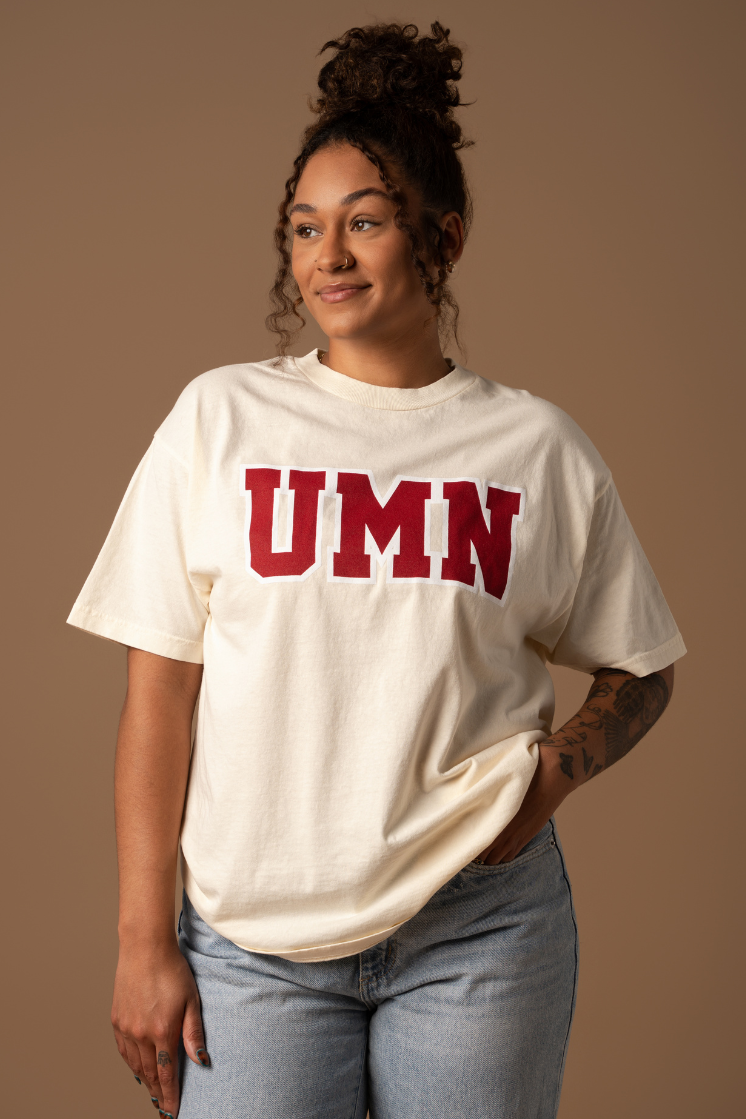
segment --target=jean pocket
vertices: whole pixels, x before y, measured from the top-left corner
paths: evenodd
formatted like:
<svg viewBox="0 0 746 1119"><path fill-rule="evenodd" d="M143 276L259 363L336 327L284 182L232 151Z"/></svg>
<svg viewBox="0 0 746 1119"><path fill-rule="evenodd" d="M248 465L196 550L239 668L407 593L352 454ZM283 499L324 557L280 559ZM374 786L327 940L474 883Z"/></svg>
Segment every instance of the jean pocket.
<svg viewBox="0 0 746 1119"><path fill-rule="evenodd" d="M503 862L495 864L488 864L475 861L470 862L465 869L478 874L488 874L503 873L520 866L538 856L544 854L556 845L553 819L551 819L519 852L510 862Z"/></svg>

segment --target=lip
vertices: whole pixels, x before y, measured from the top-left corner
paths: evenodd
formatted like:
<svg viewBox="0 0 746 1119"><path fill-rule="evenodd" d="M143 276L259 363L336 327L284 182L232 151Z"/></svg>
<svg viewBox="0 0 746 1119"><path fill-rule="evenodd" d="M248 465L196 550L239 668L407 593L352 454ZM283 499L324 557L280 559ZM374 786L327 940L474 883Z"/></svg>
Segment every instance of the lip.
<svg viewBox="0 0 746 1119"><path fill-rule="evenodd" d="M344 283L344 284L327 285L317 293L323 302L328 303L338 303L353 298L361 292L367 289L371 285L357 285Z"/></svg>

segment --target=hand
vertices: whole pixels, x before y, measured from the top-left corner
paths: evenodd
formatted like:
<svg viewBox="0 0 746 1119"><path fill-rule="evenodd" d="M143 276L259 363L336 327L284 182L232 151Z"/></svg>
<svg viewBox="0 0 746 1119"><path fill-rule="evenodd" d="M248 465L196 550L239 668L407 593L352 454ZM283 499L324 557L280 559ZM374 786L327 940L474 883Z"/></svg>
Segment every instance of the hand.
<svg viewBox="0 0 746 1119"><path fill-rule="evenodd" d="M210 1064L204 1041L199 996L193 974L175 942L167 948L155 949L150 946L121 949L116 977L112 1014L112 1022L119 1052L134 1074L149 1090L153 1106L176 1119L179 1103L178 1054L179 1039L183 1035L186 1053L193 1062L204 1067Z"/></svg>
<svg viewBox="0 0 746 1119"><path fill-rule="evenodd" d="M539 746L539 763L519 810L503 831L497 837L479 856L483 862L489 865L512 861L522 849L546 824L572 788L564 774L559 770L557 750Z"/></svg>

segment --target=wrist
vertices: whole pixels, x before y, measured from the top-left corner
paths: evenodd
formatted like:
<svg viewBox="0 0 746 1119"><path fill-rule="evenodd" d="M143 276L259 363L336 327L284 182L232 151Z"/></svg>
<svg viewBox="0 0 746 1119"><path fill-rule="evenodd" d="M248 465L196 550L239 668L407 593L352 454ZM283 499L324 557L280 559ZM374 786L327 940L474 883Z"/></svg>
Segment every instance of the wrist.
<svg viewBox="0 0 746 1119"><path fill-rule="evenodd" d="M570 767L566 757L561 757L569 752L564 748L543 743L539 745L540 759L541 782L549 797L559 805L566 796L583 781L578 779L578 767L574 764ZM580 770L582 776L582 766Z"/></svg>
<svg viewBox="0 0 746 1119"><path fill-rule="evenodd" d="M173 911L169 916L156 920L145 921L140 919L120 918L118 926L118 936L121 953L162 953L178 946L177 935Z"/></svg>
<svg viewBox="0 0 746 1119"><path fill-rule="evenodd" d="M152 940L142 937L138 940L134 939L120 939L118 958L120 967L127 969L133 967L146 970L152 967L158 968L162 966L166 960L181 955L175 933L170 938L164 937Z"/></svg>

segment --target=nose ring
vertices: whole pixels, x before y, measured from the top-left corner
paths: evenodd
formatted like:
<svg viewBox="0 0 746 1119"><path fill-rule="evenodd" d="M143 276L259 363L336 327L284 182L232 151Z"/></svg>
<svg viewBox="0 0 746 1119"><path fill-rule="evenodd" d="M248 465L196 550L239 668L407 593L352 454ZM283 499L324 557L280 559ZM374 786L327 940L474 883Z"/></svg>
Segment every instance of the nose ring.
<svg viewBox="0 0 746 1119"><path fill-rule="evenodd" d="M350 267L348 263L348 259L346 255L344 258L345 263L341 268L346 269Z"/></svg>

